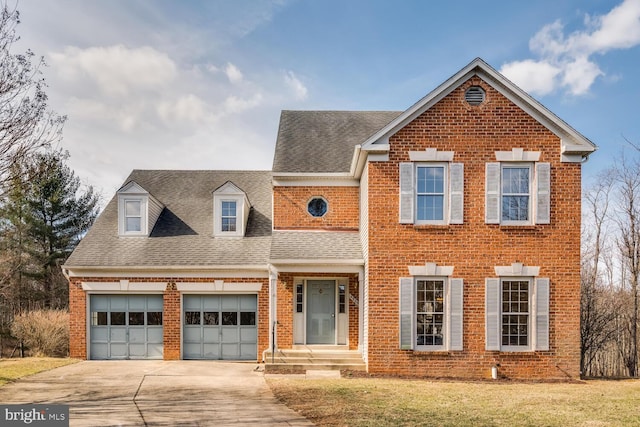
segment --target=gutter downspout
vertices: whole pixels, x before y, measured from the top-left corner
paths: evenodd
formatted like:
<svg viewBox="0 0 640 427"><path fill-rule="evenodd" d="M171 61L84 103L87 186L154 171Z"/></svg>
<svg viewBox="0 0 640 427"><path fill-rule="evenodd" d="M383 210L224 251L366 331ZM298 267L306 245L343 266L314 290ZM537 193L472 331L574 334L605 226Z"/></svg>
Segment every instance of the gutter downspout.
<svg viewBox="0 0 640 427"><path fill-rule="evenodd" d="M266 353L271 350L272 352L272 358L275 353L277 341L275 336L277 321L277 311L276 307L277 303L277 286L278 270L270 263L268 267L269 273L269 347L262 352L262 362L266 363Z"/></svg>

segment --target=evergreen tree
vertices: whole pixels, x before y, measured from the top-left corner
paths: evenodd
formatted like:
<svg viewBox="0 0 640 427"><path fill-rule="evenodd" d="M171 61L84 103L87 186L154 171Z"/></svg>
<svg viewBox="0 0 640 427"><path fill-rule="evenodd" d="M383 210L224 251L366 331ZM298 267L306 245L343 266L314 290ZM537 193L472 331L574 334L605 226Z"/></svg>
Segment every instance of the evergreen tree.
<svg viewBox="0 0 640 427"><path fill-rule="evenodd" d="M29 251L34 263L29 275L41 284L43 293L43 305L48 308L66 307L68 299L67 284L60 267L92 224L97 215L98 197L90 186L83 190L79 179L65 163L69 155L58 150L35 155L34 160L27 168L27 174L30 178L26 197L27 213L25 217L29 237L33 245Z"/></svg>

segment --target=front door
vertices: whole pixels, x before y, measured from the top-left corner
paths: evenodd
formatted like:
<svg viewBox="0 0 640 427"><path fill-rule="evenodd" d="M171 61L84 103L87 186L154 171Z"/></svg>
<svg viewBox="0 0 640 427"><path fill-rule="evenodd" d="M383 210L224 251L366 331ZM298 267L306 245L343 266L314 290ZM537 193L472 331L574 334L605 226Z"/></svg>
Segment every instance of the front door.
<svg viewBox="0 0 640 427"><path fill-rule="evenodd" d="M335 302L335 281L331 280L309 280L307 283L307 329L306 340L307 344L335 344L335 321L336 317Z"/></svg>

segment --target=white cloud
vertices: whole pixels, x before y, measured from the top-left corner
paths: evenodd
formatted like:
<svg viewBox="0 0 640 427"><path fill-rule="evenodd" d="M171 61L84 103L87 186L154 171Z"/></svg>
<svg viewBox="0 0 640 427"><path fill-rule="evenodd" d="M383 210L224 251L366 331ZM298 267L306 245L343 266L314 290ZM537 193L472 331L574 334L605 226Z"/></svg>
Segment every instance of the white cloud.
<svg viewBox="0 0 640 427"><path fill-rule="evenodd" d="M287 71L284 76L285 82L293 92L296 99L301 100L306 100L308 93L308 91L304 84L299 80L293 71Z"/></svg>
<svg viewBox="0 0 640 427"><path fill-rule="evenodd" d="M640 44L640 0L625 0L605 15L585 17L585 29L565 36L563 24L559 20L545 26L531 38L529 45L530 49L538 58L507 63L502 66L501 72L524 90L539 95L545 95L557 90L562 90L571 95L577 96L587 94L597 78L605 75L593 57L596 54L606 54L609 50L631 48Z"/></svg>
<svg viewBox="0 0 640 427"><path fill-rule="evenodd" d="M224 101L224 105L225 113L237 114L256 107L260 105L263 101L263 97L259 92L248 98L242 98L235 95L230 96Z"/></svg>
<svg viewBox="0 0 640 427"><path fill-rule="evenodd" d="M174 120L182 122L190 122L195 123L200 122L206 118L208 114L208 107L205 101L193 94L189 94L184 96L180 96L178 99L171 102L163 102L159 104L158 109L159 116L166 121Z"/></svg>
<svg viewBox="0 0 640 427"><path fill-rule="evenodd" d="M517 84L523 89L528 92L544 95L551 93L555 88L557 76L561 73L561 69L545 61L523 60L525 61L518 61L506 64L502 67L501 72Z"/></svg>
<svg viewBox="0 0 640 427"><path fill-rule="evenodd" d="M92 47L85 49L74 47L66 47L63 52L52 53L51 58L56 70L63 79L72 82L84 78L94 82L102 93L108 96L125 96L130 94L133 89L156 89L168 85L176 76L177 72L175 63L165 54L150 47L143 47L130 49L122 45L116 45L108 47Z"/></svg>
<svg viewBox="0 0 640 427"><path fill-rule="evenodd" d="M225 68L225 73L227 77L232 84L238 84L242 82L243 80L243 75L239 69L233 64L229 63L228 62Z"/></svg>

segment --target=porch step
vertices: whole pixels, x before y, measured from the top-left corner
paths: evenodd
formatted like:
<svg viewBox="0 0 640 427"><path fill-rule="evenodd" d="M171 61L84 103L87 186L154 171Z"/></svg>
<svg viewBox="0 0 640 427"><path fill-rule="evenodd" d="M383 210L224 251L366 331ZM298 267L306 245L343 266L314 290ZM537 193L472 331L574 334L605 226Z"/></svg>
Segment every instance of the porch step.
<svg viewBox="0 0 640 427"><path fill-rule="evenodd" d="M362 359L362 355L358 351L348 350L320 349L298 348L277 350L273 356L270 351L265 353L265 372L290 371L319 370L353 370L362 371L366 370L366 366Z"/></svg>

